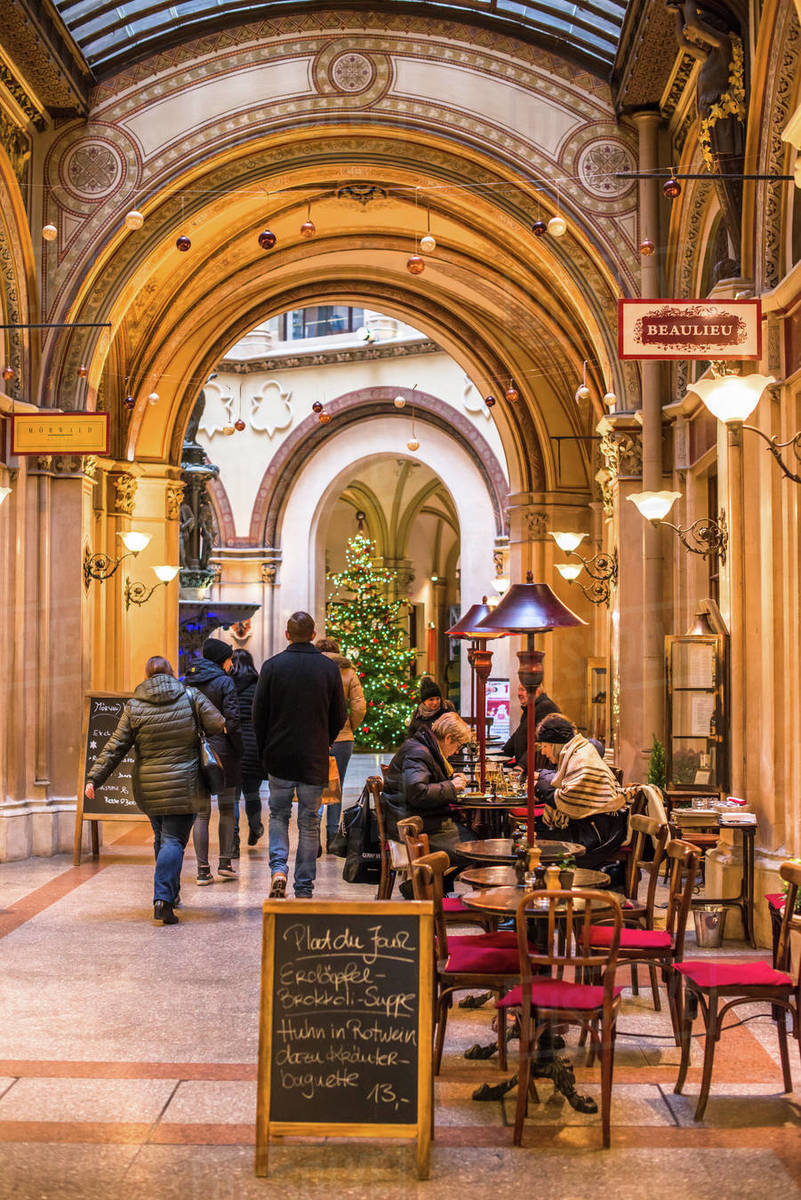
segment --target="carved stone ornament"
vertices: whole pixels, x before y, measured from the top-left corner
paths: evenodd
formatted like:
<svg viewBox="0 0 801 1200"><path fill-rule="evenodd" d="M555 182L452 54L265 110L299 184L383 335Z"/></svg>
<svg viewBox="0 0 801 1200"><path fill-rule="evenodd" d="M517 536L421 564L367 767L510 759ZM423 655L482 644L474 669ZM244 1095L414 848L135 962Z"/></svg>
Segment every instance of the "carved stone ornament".
<svg viewBox="0 0 801 1200"><path fill-rule="evenodd" d="M71 188L83 198L98 199L111 193L117 185L123 174L123 165L121 157L116 148L99 140L81 142L69 151L65 157L62 169Z"/></svg>
<svg viewBox="0 0 801 1200"><path fill-rule="evenodd" d="M618 431L603 422L599 428L601 435L599 450L612 480L622 477L639 477L642 473L642 441L641 434L632 430Z"/></svg>
<svg viewBox="0 0 801 1200"><path fill-rule="evenodd" d="M276 582L277 576L277 566L271 563L262 563L260 570L260 574L262 582L273 586Z"/></svg>
<svg viewBox="0 0 801 1200"><path fill-rule="evenodd" d="M636 171L636 160L630 148L620 141L606 139L593 142L581 152L578 162L578 176L585 187L592 195L607 199L619 197L632 189L635 183L634 179L622 179L616 176L620 173L630 173Z"/></svg>
<svg viewBox="0 0 801 1200"><path fill-rule="evenodd" d="M548 532L548 518L546 513L541 511L531 511L526 514L526 526L529 539L542 539L546 537Z"/></svg>
<svg viewBox="0 0 801 1200"><path fill-rule="evenodd" d="M21 189L25 187L28 163L31 157L32 149L30 140L23 130L13 123L4 111L0 110L0 144L8 155L12 169Z"/></svg>
<svg viewBox="0 0 801 1200"><path fill-rule="evenodd" d="M83 472L86 477L91 480L95 480L97 478L98 470L98 462L96 457L92 455L88 455L84 457L83 464Z"/></svg>
<svg viewBox="0 0 801 1200"><path fill-rule="evenodd" d="M603 467L594 475L599 488L603 509L604 519L610 522L614 514L614 478L607 467Z"/></svg>
<svg viewBox="0 0 801 1200"><path fill-rule="evenodd" d="M168 520L179 520L181 505L186 485L182 482L172 482L167 484L166 493L166 516Z"/></svg>
<svg viewBox="0 0 801 1200"><path fill-rule="evenodd" d="M134 511L137 486L137 479L131 473L124 472L110 476L116 492L114 507L115 512L126 515L133 515Z"/></svg>

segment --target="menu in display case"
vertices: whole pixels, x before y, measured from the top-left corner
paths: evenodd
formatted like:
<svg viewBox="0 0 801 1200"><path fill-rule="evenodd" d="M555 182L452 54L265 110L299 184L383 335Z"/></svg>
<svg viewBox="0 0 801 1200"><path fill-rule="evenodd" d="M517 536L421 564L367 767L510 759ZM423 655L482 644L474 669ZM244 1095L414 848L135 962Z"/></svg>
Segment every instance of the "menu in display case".
<svg viewBox="0 0 801 1200"><path fill-rule="evenodd" d="M666 637L667 725L668 736L666 750L667 788L700 790L713 793L727 790L729 785L727 674L726 636L722 634L688 635Z"/></svg>

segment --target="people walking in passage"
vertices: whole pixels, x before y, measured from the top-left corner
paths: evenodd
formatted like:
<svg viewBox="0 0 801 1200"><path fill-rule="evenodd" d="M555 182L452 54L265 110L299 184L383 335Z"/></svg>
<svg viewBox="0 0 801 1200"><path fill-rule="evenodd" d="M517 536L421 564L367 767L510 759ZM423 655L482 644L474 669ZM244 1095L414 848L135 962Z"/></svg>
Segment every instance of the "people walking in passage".
<svg viewBox="0 0 801 1200"><path fill-rule="evenodd" d="M245 812L248 825L248 846L255 846L264 833L261 812L260 787L263 775L252 717L252 708L258 676L252 656L246 649L234 649L232 657L231 675L236 690L239 707L243 750L241 762L241 790L244 798ZM234 807L233 860L240 858L239 814L239 798Z"/></svg>
<svg viewBox="0 0 801 1200"><path fill-rule="evenodd" d="M219 815L219 856L218 875L224 879L237 879L237 873L232 864L234 823L234 805L238 802L241 779L241 761L243 749L239 706L235 685L229 673L232 665L233 648L221 639L207 638L202 647L202 658L191 662L186 674L186 682L208 699L223 715L226 728L209 739L219 758L224 772L224 787L217 796ZM209 809L199 813L193 829L193 840L197 863L197 883L202 886L215 882L209 863Z"/></svg>
<svg viewBox="0 0 801 1200"><path fill-rule="evenodd" d="M138 807L148 816L154 832L155 875L154 880L154 918L166 925L178 923L174 910L179 899L181 871L185 847L198 812L208 808L209 797L201 777L198 744L198 725L211 737L218 737L224 729L223 715L200 693L192 697L175 676L171 664L163 657L153 656L145 663L145 679L126 703L116 728L91 768L85 790L88 799L94 799L94 790L105 782L133 746L135 750L133 793Z"/></svg>
<svg viewBox="0 0 801 1200"><path fill-rule="evenodd" d="M337 764L341 788L343 788L347 767L353 752L355 733L363 721L366 713L366 703L356 669L347 657L341 654L339 642L328 637L316 640L315 646L340 669L348 718L329 749ZM326 805L326 850L336 833L340 818L342 801Z"/></svg>
<svg viewBox="0 0 801 1200"><path fill-rule="evenodd" d="M443 714L456 711L453 703L443 697L440 687L432 677L423 677L420 684L419 697L419 702L410 719L407 737L413 737L423 727L431 728L434 722Z"/></svg>
<svg viewBox="0 0 801 1200"><path fill-rule="evenodd" d="M289 618L286 630L288 647L262 664L253 704L253 721L263 766L269 781L269 857L272 898L286 895L289 849L289 825L293 796L297 794L299 838L294 871L295 897L312 897L319 843L319 811L323 789L329 779L329 749L344 725L347 713L340 668L312 644L315 636L314 620L307 612L298 611Z"/></svg>

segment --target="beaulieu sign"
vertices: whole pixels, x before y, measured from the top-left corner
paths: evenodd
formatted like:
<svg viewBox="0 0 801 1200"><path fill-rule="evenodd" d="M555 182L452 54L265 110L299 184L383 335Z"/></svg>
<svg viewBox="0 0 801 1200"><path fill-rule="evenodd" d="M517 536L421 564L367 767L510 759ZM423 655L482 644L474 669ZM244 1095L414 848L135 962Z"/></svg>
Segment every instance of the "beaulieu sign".
<svg viewBox="0 0 801 1200"><path fill-rule="evenodd" d="M712 301L704 300L622 300L618 302L619 329L618 334L620 359L759 359L761 355L761 304L757 299Z"/></svg>

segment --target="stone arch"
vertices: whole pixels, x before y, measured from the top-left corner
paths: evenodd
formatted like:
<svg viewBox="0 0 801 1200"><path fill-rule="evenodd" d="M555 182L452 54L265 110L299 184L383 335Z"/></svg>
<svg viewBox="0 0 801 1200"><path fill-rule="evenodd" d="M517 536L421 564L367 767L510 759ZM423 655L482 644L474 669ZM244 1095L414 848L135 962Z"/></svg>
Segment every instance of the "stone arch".
<svg viewBox="0 0 801 1200"><path fill-rule="evenodd" d="M15 130L7 147L0 143L0 313L5 324L21 324L37 320L38 306L33 249L21 188L27 176L30 151L28 137L20 130ZM32 394L32 379L36 368L30 332L24 329L6 329L0 342L0 356L4 365L14 368L14 379L2 383L3 390L16 399L30 398Z"/></svg>

